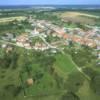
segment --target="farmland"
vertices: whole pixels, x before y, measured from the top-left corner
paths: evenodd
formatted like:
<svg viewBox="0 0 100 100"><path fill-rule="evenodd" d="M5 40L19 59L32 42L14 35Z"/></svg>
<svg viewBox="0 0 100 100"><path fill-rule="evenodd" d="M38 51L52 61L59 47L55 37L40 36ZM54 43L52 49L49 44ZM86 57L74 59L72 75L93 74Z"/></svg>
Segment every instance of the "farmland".
<svg viewBox="0 0 100 100"><path fill-rule="evenodd" d="M63 19L63 20L67 22L67 21L71 21L75 23L79 23L88 24L94 24L97 22L95 20L100 18L99 15L95 15L83 12L78 11L80 12L73 11L75 12L71 11L70 12L68 11L64 12L59 13L61 12L55 13Z"/></svg>
<svg viewBox="0 0 100 100"><path fill-rule="evenodd" d="M99 17L99 13L92 11L88 13L88 11L64 11L43 11L39 10L39 11L31 9L30 10L25 10L19 11L2 11L2 17L0 14L0 100L66 100L66 98L70 98L67 100L100 100L100 69L99 56L100 52L99 47L99 43L100 29L98 24L100 24Z"/></svg>
<svg viewBox="0 0 100 100"><path fill-rule="evenodd" d="M60 86L56 84L60 82L54 79L57 77L58 79L59 77L66 78L68 73L66 75L66 72L71 72L73 68L74 66L74 65L71 60L70 57L64 56L61 54L54 55L57 60L56 61L54 65L55 67L56 65L55 71L56 72L54 72L49 73L47 68L46 70L44 65L42 65L43 62L39 61L37 65L37 61L33 62L32 64L32 68L31 72L27 72L23 66L23 59L25 62L24 54L23 49L15 49L17 50L16 53L20 53L20 51L23 55L23 56L19 56L20 58L18 59L21 59L17 61L17 68L16 70L12 69L14 67L13 64L10 68L10 65L8 70L6 69L2 69L1 67L0 74L1 72L0 76L3 78L0 79L1 85L2 90L0 91L4 91L4 87L8 86L8 90L5 90L8 91L9 89L9 93L11 93L12 94L10 100L14 100L13 99L12 95L14 94L11 92L15 90L11 90L10 87L14 86L17 87L15 86L20 86L21 83L24 87L25 85L23 92L22 90L17 98L22 94L25 96L30 98L32 96L34 97L40 95L40 96L42 95L46 96L45 95L49 96L55 94L55 95L60 93L61 94L65 92L65 90L63 90L63 84L60 88L62 89L57 88ZM37 81L35 82L33 86L27 87L25 86L26 82L26 80L30 77L28 73L31 73L31 77L35 78ZM50 58L46 59L44 58L47 56L44 57L36 55L38 60L41 59L41 60L43 59L47 60ZM60 72L58 70L59 68L61 72L64 73L63 75L59 76L55 76L56 73L60 75ZM8 96L10 94L6 94L6 92L4 92L5 94L5 100L6 100L6 96ZM59 61L61 55L63 58L60 62ZM21 74L21 76L23 81L21 81L19 74ZM30 61L32 59L35 60L35 58L33 57L31 58L30 57ZM64 65L62 65L64 59L65 57L65 60ZM27 66L29 67L30 65L26 65L26 69L27 67ZM44 63L46 66L49 62L47 64L44 62ZM27 57L27 58L31 56L32 55L28 56ZM60 79L61 83L63 82ZM22 71L21 72L21 73L18 72ZM59 62L59 64L57 63L58 62ZM44 71L47 70L46 72ZM3 50L2 52L4 52ZM20 66L19 64L20 62ZM66 66L67 64L67 68ZM49 65L48 67L50 67ZM72 68L70 68L71 66ZM11 71L13 70L13 72ZM50 74L52 73L52 75ZM24 93L25 91L25 95ZM39 76L40 75L42 76ZM63 76L64 75L66 76Z"/></svg>
<svg viewBox="0 0 100 100"><path fill-rule="evenodd" d="M19 16L18 17L14 17L4 18L0 18L0 23L10 22L16 20L18 21L25 20L25 17Z"/></svg>

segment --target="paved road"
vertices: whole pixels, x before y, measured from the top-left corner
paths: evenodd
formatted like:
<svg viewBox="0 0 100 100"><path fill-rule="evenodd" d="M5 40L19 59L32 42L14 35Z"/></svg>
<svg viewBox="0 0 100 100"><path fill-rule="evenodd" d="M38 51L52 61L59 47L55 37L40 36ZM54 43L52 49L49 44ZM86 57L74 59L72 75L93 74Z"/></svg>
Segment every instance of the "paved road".
<svg viewBox="0 0 100 100"><path fill-rule="evenodd" d="M64 55L66 55L66 53L60 48L56 48L58 47L53 46L47 42L43 36L39 34L32 36L30 36L30 38L35 37L37 36L43 40L46 45L50 48L55 49L59 51ZM88 80L91 80L90 77L83 72L82 68L78 67L73 61L72 59L72 61L75 65L75 66L79 72L83 74ZM27 48L23 46L23 47L18 45L15 43L10 42L2 40L0 40L1 43L5 43L9 44L23 48L27 49L29 48ZM35 47L31 48L34 49L34 48Z"/></svg>

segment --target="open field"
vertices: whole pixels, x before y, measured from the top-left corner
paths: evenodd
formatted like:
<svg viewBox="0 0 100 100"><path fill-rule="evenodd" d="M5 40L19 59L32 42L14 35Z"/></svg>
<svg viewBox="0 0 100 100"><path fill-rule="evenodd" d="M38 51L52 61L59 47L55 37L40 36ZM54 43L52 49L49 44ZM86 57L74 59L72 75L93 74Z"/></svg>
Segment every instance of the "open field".
<svg viewBox="0 0 100 100"><path fill-rule="evenodd" d="M77 17L81 16L93 18L99 18L99 16L94 15L85 13L77 12L66 12L62 14L61 17L67 17L65 16L72 17Z"/></svg>
<svg viewBox="0 0 100 100"><path fill-rule="evenodd" d="M4 97L3 95L3 100L56 100L60 100L60 98L67 90L60 88L58 88L57 83L53 75L43 69L42 62L41 63L37 62L39 63L33 63L32 68L32 77L34 77L36 72L36 74L37 80L33 85L28 87L26 86L18 95L14 97L11 93L16 90L13 90L13 85L18 86L20 85L25 86L25 83L29 76L27 72L23 67L22 69L23 65L15 69L17 70L11 68L11 67L8 69L4 69L0 68L0 92L4 93L5 95ZM56 60L53 67L55 68L55 72L61 77L65 79L65 80L68 79L70 74L73 76L75 72L82 76L84 79L85 77L77 70L76 65L72 60L70 56L66 54L67 55L63 55L59 53L55 55ZM81 100L86 100L88 97L88 100L99 100L100 98L100 97L93 93L89 86L88 80L86 78L85 82L86 81L82 86L77 93ZM21 82L21 80L19 76L21 68L22 70L23 68L23 72L24 72L22 76L23 80L23 82ZM75 76L74 79L72 76L72 78L70 77L73 82L73 83L75 82L73 81L78 82L76 81L81 82L77 79L81 79ZM40 74L40 76L38 76L40 72L42 75L43 73L42 78ZM26 97L24 94L24 89L26 93ZM33 57L32 55L33 59L35 59L34 55ZM19 51L20 52L19 48L17 51L17 52ZM38 57L41 58L42 56ZM62 84L61 84L62 86L64 85ZM20 60L19 61L21 64ZM29 68L29 65L28 66ZM9 99L8 98L9 96Z"/></svg>
<svg viewBox="0 0 100 100"><path fill-rule="evenodd" d="M11 21L15 20L19 21L27 19L25 18L27 17L19 16L17 17L12 17L4 18L0 18L0 23L10 22Z"/></svg>
<svg viewBox="0 0 100 100"><path fill-rule="evenodd" d="M72 71L77 70L75 66L76 66L72 61L70 56L69 55L65 55L60 54L56 55L56 61L54 65L55 68L58 74L59 74L66 78L66 76L72 72Z"/></svg>
<svg viewBox="0 0 100 100"><path fill-rule="evenodd" d="M57 49L56 53L52 51L56 49L50 49L42 51L40 50L26 49L11 45L14 43L7 42L5 41L0 43L0 100L63 100L61 97L69 92L79 97L81 99L72 99L75 100L100 100L100 95L96 94L97 90L93 91L93 90L90 83L92 83L95 81L98 83L95 85L94 83L94 86L98 86L96 89L99 89L99 84L98 85L100 79L99 77L99 73L95 72L95 70L100 71L99 67L96 67L97 60L95 63L95 61L97 58L92 50L86 46L80 45L69 41L69 47L66 43L66 47L64 44L65 42L66 41L61 39L57 38L52 39L52 37L49 37L49 39L45 40L48 45L52 45L53 41L57 43L58 43ZM67 11L62 12L58 11L60 12L52 12L56 15L61 18L59 19L53 19L53 16L49 19L50 13L48 12L45 13L49 13L46 17L48 20L52 19L57 21L59 20L63 22L64 24L60 25L67 28L73 28L71 29L78 27L78 24L82 23L82 25L88 24L92 24L91 25L96 23L96 19L100 18L99 17L98 15L94 15L83 12L77 12L79 11L73 12ZM24 19L27 17L23 17L21 16L19 17L15 17L1 18L0 20L1 28L1 36L5 36L4 33L15 33L14 35L18 36L19 38L20 34L19 33L24 34L26 30L30 30L30 33L35 33L34 29L35 29L35 25L31 27L31 23L27 24L27 20ZM30 39L31 35L27 34L29 38L29 39L22 37L22 39L15 40L19 41L19 42L24 39L27 43L30 43L33 47L32 42L35 46L36 42L38 48L38 44L43 44L40 42L44 42L39 38L36 38ZM17 22L14 27L13 23L7 24L12 21L14 22L14 20L18 20L19 22ZM41 14L36 15L42 17L42 18L39 19L44 19L45 14L42 16L42 12ZM47 30L49 35L49 29L45 28L47 29L43 29L43 33L48 33L44 31ZM94 70L92 72L91 69L93 66ZM58 27L60 22L57 23ZM19 23L23 26L20 27ZM61 20L62 19L65 21L65 23L62 20ZM25 44L22 41L23 45ZM7 47L4 46L7 44ZM24 21L20 20L25 20L25 23ZM67 23L69 20L69 24ZM36 29L38 29L37 25ZM95 79L96 77L96 80L92 80ZM42 35L39 36L42 37ZM61 42L58 41L61 40ZM6 31L8 32L3 32ZM8 50L11 49L10 51Z"/></svg>
<svg viewBox="0 0 100 100"><path fill-rule="evenodd" d="M59 17L60 15L60 18L64 20L66 22L70 21L74 23L78 23L87 24L91 24L91 25L96 23L96 19L100 18L98 15L89 14L84 12L80 12L68 11L69 12L66 11L64 12L53 13L55 14L53 15L57 15Z"/></svg>
<svg viewBox="0 0 100 100"><path fill-rule="evenodd" d="M25 88L26 96L26 97L42 95L54 95L59 93L59 92L63 93L65 91L63 90L62 90L57 87L57 83L54 77L54 76L47 72L44 72L42 68L40 68L39 64L34 64L32 68L32 72L34 77L34 72L36 72L36 70L39 70L44 73L43 77L41 78L38 84L34 83L34 85L28 88ZM55 72L61 77L66 79L68 74L73 73L71 72L76 70L77 72L77 70L74 63L72 61L69 55L64 55L57 53L59 54L55 55L56 61L54 64ZM28 77L28 75L25 71L22 76L23 80L22 84L26 83L25 82L26 79L27 81Z"/></svg>
<svg viewBox="0 0 100 100"><path fill-rule="evenodd" d="M100 100L100 96L95 94L91 89L89 85L89 82L86 80L85 80L83 85L80 89L77 94L80 96L81 100Z"/></svg>
<svg viewBox="0 0 100 100"><path fill-rule="evenodd" d="M83 13L96 16L100 17L100 10L92 10L90 11L80 11L78 12Z"/></svg>

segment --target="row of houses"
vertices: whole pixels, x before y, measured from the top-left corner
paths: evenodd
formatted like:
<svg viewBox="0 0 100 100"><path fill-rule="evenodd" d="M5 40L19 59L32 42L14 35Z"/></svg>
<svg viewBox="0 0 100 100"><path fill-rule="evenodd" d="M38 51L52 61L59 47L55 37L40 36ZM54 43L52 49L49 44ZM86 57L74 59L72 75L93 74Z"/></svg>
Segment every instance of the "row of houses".
<svg viewBox="0 0 100 100"><path fill-rule="evenodd" d="M31 40L30 40L28 35L23 34L23 35L18 36L16 40L16 44L19 46L24 47L28 49L32 49L44 51L43 50L49 49L49 47L44 43L36 42L35 45L33 45L31 44Z"/></svg>
<svg viewBox="0 0 100 100"><path fill-rule="evenodd" d="M96 41L95 43L94 39L92 39L87 36L88 34L94 35L96 33L92 31L84 32L82 29L76 28L73 30L71 29L69 33L66 33L64 29L63 31L63 29L58 27L59 28L55 27L55 29L52 25L50 28L54 30L56 32L57 36L67 40L71 39L72 41L80 44L85 45L92 47L95 47L96 45ZM69 34L70 33L72 34ZM91 34L92 33L94 34ZM87 34L87 35L86 35L86 34Z"/></svg>

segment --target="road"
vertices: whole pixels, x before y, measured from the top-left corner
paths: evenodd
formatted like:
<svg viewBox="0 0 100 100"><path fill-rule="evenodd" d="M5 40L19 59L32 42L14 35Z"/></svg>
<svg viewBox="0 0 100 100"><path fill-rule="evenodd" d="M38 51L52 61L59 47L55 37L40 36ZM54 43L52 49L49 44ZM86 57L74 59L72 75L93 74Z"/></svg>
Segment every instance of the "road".
<svg viewBox="0 0 100 100"><path fill-rule="evenodd" d="M43 41L49 48L57 50L63 53L64 54L63 50L60 48L55 47L57 46L52 46L51 44L46 41L46 40L42 35L38 34L37 35L31 36L30 37L30 38L34 37L38 37L42 39Z"/></svg>
<svg viewBox="0 0 100 100"><path fill-rule="evenodd" d="M58 50L62 52L63 52L61 49L54 46L53 46L47 42L43 36L39 34L32 36L30 36L30 38L34 37L38 37L42 39L44 42L49 48ZM26 48L23 44L23 46L17 45L19 44L13 43L8 41L0 40L1 43L9 44L12 45L23 48L28 49L30 48ZM31 49L36 49L33 47L31 47Z"/></svg>
<svg viewBox="0 0 100 100"><path fill-rule="evenodd" d="M58 48L54 46L53 46L47 42L43 36L39 34L32 36L30 36L30 38L38 36L38 37L42 39L47 46L52 49L54 49L60 51L63 55L67 56L65 52L60 48ZM72 59L72 61L75 65L75 66L79 72L83 74L88 80L91 80L90 77L83 72L82 68L78 67L73 61ZM29 49L24 46L23 47L18 45L15 43L10 42L2 40L0 40L1 43L4 43L9 44L23 48L27 49ZM35 49L33 46L31 49Z"/></svg>

